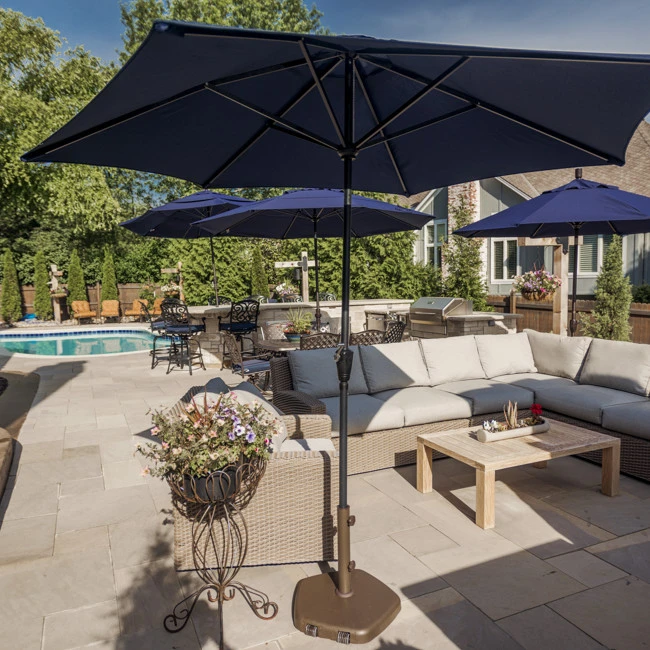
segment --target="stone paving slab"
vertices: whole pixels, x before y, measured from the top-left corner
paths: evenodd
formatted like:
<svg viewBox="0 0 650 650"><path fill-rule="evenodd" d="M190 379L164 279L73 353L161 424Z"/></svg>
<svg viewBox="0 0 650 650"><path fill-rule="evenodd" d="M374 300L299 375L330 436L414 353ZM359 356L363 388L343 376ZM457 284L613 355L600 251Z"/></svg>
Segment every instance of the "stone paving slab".
<svg viewBox="0 0 650 650"><path fill-rule="evenodd" d="M629 573L650 583L650 529L641 531L590 547L587 550L603 560Z"/></svg>

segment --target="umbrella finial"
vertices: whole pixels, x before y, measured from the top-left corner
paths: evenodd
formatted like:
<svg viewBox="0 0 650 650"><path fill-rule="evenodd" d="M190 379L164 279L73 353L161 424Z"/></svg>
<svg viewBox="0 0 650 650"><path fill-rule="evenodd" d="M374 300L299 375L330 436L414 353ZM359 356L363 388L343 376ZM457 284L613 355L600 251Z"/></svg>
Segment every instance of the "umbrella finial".
<svg viewBox="0 0 650 650"><path fill-rule="evenodd" d="M576 168L575 171L575 178L578 179L582 179L583 175L583 171L582 168Z"/></svg>

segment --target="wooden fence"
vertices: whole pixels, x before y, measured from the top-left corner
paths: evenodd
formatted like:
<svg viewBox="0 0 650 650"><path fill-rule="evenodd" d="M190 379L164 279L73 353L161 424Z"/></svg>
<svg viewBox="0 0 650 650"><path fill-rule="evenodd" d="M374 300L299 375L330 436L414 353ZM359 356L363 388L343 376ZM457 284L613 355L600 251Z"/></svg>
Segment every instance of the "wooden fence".
<svg viewBox="0 0 650 650"><path fill-rule="evenodd" d="M543 302L527 301L518 296L514 308L514 312L522 315L517 324L518 330L531 329L542 332L552 332L553 310L552 302ZM640 303L632 303L630 313L630 323L632 330L632 342L650 344L650 304ZM510 296L490 295L487 303L498 312L507 313L513 313ZM591 314L596 301L586 300L578 300L576 304L578 314ZM577 334L581 334L581 329L579 324ZM569 319L570 317L570 302L569 304Z"/></svg>
<svg viewBox="0 0 650 650"><path fill-rule="evenodd" d="M118 284L118 293L121 312L131 308L134 300L139 298L140 293L145 285L138 283ZM34 309L34 299L35 291L32 285L21 286L23 305L23 313L28 314L33 313ZM99 313L100 309L99 307L101 291L101 283L86 286L91 309ZM69 318L66 305L62 315L63 319Z"/></svg>

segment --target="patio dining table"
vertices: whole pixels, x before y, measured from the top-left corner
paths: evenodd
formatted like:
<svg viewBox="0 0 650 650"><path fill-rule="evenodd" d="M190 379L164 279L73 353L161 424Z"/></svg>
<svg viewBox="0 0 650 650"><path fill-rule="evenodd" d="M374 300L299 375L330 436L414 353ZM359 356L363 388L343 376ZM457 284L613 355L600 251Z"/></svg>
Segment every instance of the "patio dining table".
<svg viewBox="0 0 650 650"><path fill-rule="evenodd" d="M276 356L283 356L291 351L300 349L300 341L291 341L283 339L269 339L265 340L258 340L256 345L260 350L269 352Z"/></svg>

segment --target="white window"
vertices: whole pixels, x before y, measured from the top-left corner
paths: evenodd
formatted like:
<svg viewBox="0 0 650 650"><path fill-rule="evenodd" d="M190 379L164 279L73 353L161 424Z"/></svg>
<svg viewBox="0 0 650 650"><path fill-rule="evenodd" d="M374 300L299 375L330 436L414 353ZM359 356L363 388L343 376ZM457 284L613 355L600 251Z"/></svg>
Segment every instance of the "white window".
<svg viewBox="0 0 650 650"><path fill-rule="evenodd" d="M517 239L492 239L492 278L493 282L506 282L511 280L517 275L518 265L518 252Z"/></svg>
<svg viewBox="0 0 650 650"><path fill-rule="evenodd" d="M578 255L578 274L581 276L596 276L602 265L604 256L612 240L613 235L606 235L602 236L594 235L588 235L583 237L583 244L579 246ZM573 245L571 245L569 252L569 273L573 273L574 266L573 259Z"/></svg>
<svg viewBox="0 0 650 650"><path fill-rule="evenodd" d="M442 266L442 246L446 243L448 235L447 224L447 220L436 220L425 227L425 260L427 264L431 264L438 267Z"/></svg>

